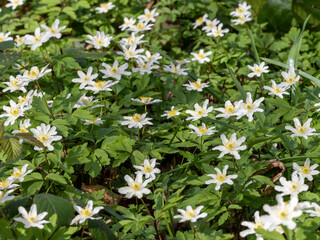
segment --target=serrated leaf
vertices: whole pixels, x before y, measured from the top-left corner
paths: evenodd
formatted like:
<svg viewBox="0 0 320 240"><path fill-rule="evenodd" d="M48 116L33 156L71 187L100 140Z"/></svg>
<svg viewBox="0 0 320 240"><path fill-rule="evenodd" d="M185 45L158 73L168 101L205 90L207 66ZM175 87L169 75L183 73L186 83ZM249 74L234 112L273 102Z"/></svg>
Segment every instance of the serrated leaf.
<svg viewBox="0 0 320 240"><path fill-rule="evenodd" d="M50 180L63 184L63 185L67 184L67 182L64 177L58 174L52 173L51 173L45 177L46 180Z"/></svg>
<svg viewBox="0 0 320 240"><path fill-rule="evenodd" d="M1 139L0 142L1 147L6 154L7 154L8 158L13 159L17 158L20 154L22 150L22 147L18 140L19 139L13 138L15 137L11 137L9 138Z"/></svg>
<svg viewBox="0 0 320 240"><path fill-rule="evenodd" d="M20 139L22 139L27 142L38 147L44 148L44 145L38 140L30 133L18 133L14 135Z"/></svg>
<svg viewBox="0 0 320 240"><path fill-rule="evenodd" d="M50 111L49 111L47 106L44 100L45 99L43 99L39 97L35 97L34 99L33 97L32 105L33 109L37 109L38 110L44 114L49 115L47 116L51 116Z"/></svg>
<svg viewBox="0 0 320 240"><path fill-rule="evenodd" d="M266 184L271 186L274 187L275 185L270 179L264 176L260 175L254 175L256 176L252 176L251 178L263 184Z"/></svg>
<svg viewBox="0 0 320 240"><path fill-rule="evenodd" d="M268 231L261 229L255 229L256 233L260 234L263 238L263 239L268 240L285 240L285 239L279 232L275 231Z"/></svg>
<svg viewBox="0 0 320 240"><path fill-rule="evenodd" d="M94 120L95 118L89 111L78 108L78 109L73 112L72 115L73 116L79 118L79 119Z"/></svg>
<svg viewBox="0 0 320 240"><path fill-rule="evenodd" d="M4 133L4 122L1 122L0 127L0 141L3 137Z"/></svg>

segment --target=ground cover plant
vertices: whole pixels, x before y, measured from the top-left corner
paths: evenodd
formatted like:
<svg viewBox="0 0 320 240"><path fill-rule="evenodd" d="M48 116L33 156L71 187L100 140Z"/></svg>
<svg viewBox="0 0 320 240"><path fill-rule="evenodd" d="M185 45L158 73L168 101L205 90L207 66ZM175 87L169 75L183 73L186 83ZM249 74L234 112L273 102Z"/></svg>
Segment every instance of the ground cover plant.
<svg viewBox="0 0 320 240"><path fill-rule="evenodd" d="M0 90L0 239L205 239L320 239L320 217L319 142L320 79L319 64L320 37L318 30L320 15L318 1L286 0L215 1L211 0L163 0L159 1L123 0L106 2L95 0L8 0L0 2Z"/></svg>

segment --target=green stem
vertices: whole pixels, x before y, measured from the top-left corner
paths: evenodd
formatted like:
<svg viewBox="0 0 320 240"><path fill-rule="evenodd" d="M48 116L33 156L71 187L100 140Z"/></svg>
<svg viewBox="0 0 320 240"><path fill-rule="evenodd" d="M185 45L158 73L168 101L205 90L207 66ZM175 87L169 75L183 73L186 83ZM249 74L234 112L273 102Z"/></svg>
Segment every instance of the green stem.
<svg viewBox="0 0 320 240"><path fill-rule="evenodd" d="M203 134L200 139L200 149L202 153L203 147Z"/></svg>
<svg viewBox="0 0 320 240"><path fill-rule="evenodd" d="M102 117L103 108L103 104L102 103L103 103L102 96L102 91L100 94L101 100L101 105L100 118Z"/></svg>
<svg viewBox="0 0 320 240"><path fill-rule="evenodd" d="M300 151L302 155L303 153L303 140L301 136L300 138Z"/></svg>

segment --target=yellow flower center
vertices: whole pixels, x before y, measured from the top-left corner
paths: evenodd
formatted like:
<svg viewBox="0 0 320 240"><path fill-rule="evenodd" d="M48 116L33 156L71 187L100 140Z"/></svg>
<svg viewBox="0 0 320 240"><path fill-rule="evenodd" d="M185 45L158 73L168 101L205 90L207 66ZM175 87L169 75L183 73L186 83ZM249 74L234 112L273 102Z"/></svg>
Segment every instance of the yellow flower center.
<svg viewBox="0 0 320 240"><path fill-rule="evenodd" d="M299 133L304 134L302 133L306 132L307 128L304 126L298 126L296 129Z"/></svg>
<svg viewBox="0 0 320 240"><path fill-rule="evenodd" d="M90 210L89 210L86 206L84 209L80 210L80 214L85 217L91 216L90 215L94 212Z"/></svg>
<svg viewBox="0 0 320 240"><path fill-rule="evenodd" d="M244 108L248 110L252 110L253 109L253 105L252 102L246 102L248 103L244 104Z"/></svg>
<svg viewBox="0 0 320 240"><path fill-rule="evenodd" d="M4 40L4 36L0 36L0 42L3 42Z"/></svg>
<svg viewBox="0 0 320 240"><path fill-rule="evenodd" d="M98 118L97 118L93 120L89 120L89 122L93 124L97 122L98 120Z"/></svg>
<svg viewBox="0 0 320 240"><path fill-rule="evenodd" d="M308 174L310 170L311 169L307 166L305 166L301 168L301 172L305 174Z"/></svg>
<svg viewBox="0 0 320 240"><path fill-rule="evenodd" d="M261 68L259 67L255 67L254 70L254 72L259 73L261 72Z"/></svg>
<svg viewBox="0 0 320 240"><path fill-rule="evenodd" d="M281 91L281 89L276 87L272 87L272 88L276 93L280 93Z"/></svg>
<svg viewBox="0 0 320 240"><path fill-rule="evenodd" d="M234 112L235 110L235 109L234 105L230 104L232 105L229 105L225 107L225 111L230 114Z"/></svg>
<svg viewBox="0 0 320 240"><path fill-rule="evenodd" d="M174 66L171 68L173 72L179 72L180 68L179 68L175 66Z"/></svg>
<svg viewBox="0 0 320 240"><path fill-rule="evenodd" d="M24 97L20 97L17 102L20 103L22 103L26 101L27 99L27 98L25 95Z"/></svg>
<svg viewBox="0 0 320 240"><path fill-rule="evenodd" d="M226 175L222 173L218 173L215 178L220 182L223 182L225 180L226 176Z"/></svg>
<svg viewBox="0 0 320 240"><path fill-rule="evenodd" d="M10 175L15 178L19 178L22 174L22 169L19 169L15 171Z"/></svg>
<svg viewBox="0 0 320 240"><path fill-rule="evenodd" d="M49 136L47 134L41 133L37 138L40 142L44 143L45 142L49 139Z"/></svg>
<svg viewBox="0 0 320 240"><path fill-rule="evenodd" d="M136 24L136 28L140 30L144 28L145 26L145 24L141 22Z"/></svg>
<svg viewBox="0 0 320 240"><path fill-rule="evenodd" d="M215 31L216 35L220 35L221 33L221 29L218 29Z"/></svg>
<svg viewBox="0 0 320 240"><path fill-rule="evenodd" d="M205 57L205 55L200 53L197 54L200 59L204 59Z"/></svg>
<svg viewBox="0 0 320 240"><path fill-rule="evenodd" d="M22 84L19 84L19 80L15 79L11 80L10 82L13 87L18 87Z"/></svg>
<svg viewBox="0 0 320 240"><path fill-rule="evenodd" d="M94 86L99 89L102 89L104 87L105 83L104 81L98 81L94 83Z"/></svg>
<svg viewBox="0 0 320 240"><path fill-rule="evenodd" d="M236 8L236 12L240 14L243 13L244 9L242 8Z"/></svg>
<svg viewBox="0 0 320 240"><path fill-rule="evenodd" d="M30 217L29 220L31 222L35 222L39 219L36 217Z"/></svg>
<svg viewBox="0 0 320 240"><path fill-rule="evenodd" d="M286 84L287 83L291 83L295 80L295 76L290 75L289 77L285 79Z"/></svg>
<svg viewBox="0 0 320 240"><path fill-rule="evenodd" d="M263 229L263 223L261 221L257 221L255 225L255 229Z"/></svg>
<svg viewBox="0 0 320 240"><path fill-rule="evenodd" d="M20 132L23 133L27 133L28 131L25 126L21 126L19 129Z"/></svg>
<svg viewBox="0 0 320 240"><path fill-rule="evenodd" d="M292 191L296 191L298 188L298 186L296 184L292 183L291 188Z"/></svg>
<svg viewBox="0 0 320 240"><path fill-rule="evenodd" d="M279 211L281 212L277 214L279 218L283 219L287 217L288 213L287 210L282 210L284 211Z"/></svg>
<svg viewBox="0 0 320 240"><path fill-rule="evenodd" d="M133 189L135 191L140 190L141 186L141 183L137 181L135 181L130 184L131 189Z"/></svg>
<svg viewBox="0 0 320 240"><path fill-rule="evenodd" d="M106 9L108 8L108 3L103 3L99 6L101 6L101 8Z"/></svg>
<svg viewBox="0 0 320 240"><path fill-rule="evenodd" d="M231 150L235 148L236 146L236 142L232 141L233 140L229 140L224 144L225 148L228 148L226 149Z"/></svg>
<svg viewBox="0 0 320 240"><path fill-rule="evenodd" d="M206 127L201 127L203 126L199 127L198 129L201 134L205 134L208 130L208 128Z"/></svg>
<svg viewBox="0 0 320 240"><path fill-rule="evenodd" d="M203 115L205 111L203 110L205 109L201 108L199 110L195 112L197 114L195 115L202 116Z"/></svg>
<svg viewBox="0 0 320 240"><path fill-rule="evenodd" d="M150 172L154 169L153 168L150 164L146 164L143 169L144 171L149 173Z"/></svg>
<svg viewBox="0 0 320 240"><path fill-rule="evenodd" d="M243 16L239 16L238 19L240 22L244 22L245 21L245 17Z"/></svg>
<svg viewBox="0 0 320 240"><path fill-rule="evenodd" d="M28 75L30 78L34 78L38 76L39 74L39 69L34 69L36 70L31 70L28 74Z"/></svg>
<svg viewBox="0 0 320 240"><path fill-rule="evenodd" d="M196 21L196 23L201 24L203 21L203 17L199 17Z"/></svg>
<svg viewBox="0 0 320 240"><path fill-rule="evenodd" d="M153 99L150 97L140 97L140 99L143 103L151 101Z"/></svg>
<svg viewBox="0 0 320 240"><path fill-rule="evenodd" d="M175 116L177 112L177 110L170 110L170 112L169 110L167 114L171 116Z"/></svg>
<svg viewBox="0 0 320 240"><path fill-rule="evenodd" d="M110 71L114 73L118 73L119 71L119 67L114 66L116 67L112 67L111 66Z"/></svg>
<svg viewBox="0 0 320 240"><path fill-rule="evenodd" d="M1 181L0 182L0 187L3 188L7 188L8 186L8 184L9 182L5 180Z"/></svg>
<svg viewBox="0 0 320 240"><path fill-rule="evenodd" d="M19 108L18 107L14 107L10 109L10 114L13 116L17 116L19 113Z"/></svg>
<svg viewBox="0 0 320 240"><path fill-rule="evenodd" d="M198 84L197 80L196 82L192 82L192 85L197 89L202 88L200 87L204 84L200 82Z"/></svg>
<svg viewBox="0 0 320 240"><path fill-rule="evenodd" d="M132 116L132 120L136 122L140 122L142 119L142 115L140 114L135 114Z"/></svg>
<svg viewBox="0 0 320 240"><path fill-rule="evenodd" d="M152 14L151 16L151 13L147 13L146 15L145 13L145 16L147 19L151 18Z"/></svg>

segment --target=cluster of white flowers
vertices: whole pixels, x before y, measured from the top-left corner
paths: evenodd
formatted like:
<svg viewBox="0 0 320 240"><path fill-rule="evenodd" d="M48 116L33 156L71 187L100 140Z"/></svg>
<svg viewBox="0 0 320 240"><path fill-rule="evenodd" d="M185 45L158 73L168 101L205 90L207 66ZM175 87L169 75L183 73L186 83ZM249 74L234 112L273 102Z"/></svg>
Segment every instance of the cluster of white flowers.
<svg viewBox="0 0 320 240"><path fill-rule="evenodd" d="M268 214L260 216L258 211L254 213L255 222L251 222L245 221L241 224L249 228L240 233L241 237L245 237L248 235L255 234L258 239L263 239L260 235L255 232L255 229L263 229L269 231L277 231L282 234L284 232L281 226L285 226L291 230L296 228L296 223L294 219L302 215L303 212L309 213L311 217L320 217L319 211L320 209L318 203L302 202L299 203L299 193L308 190L308 186L304 182L305 178L312 182L314 176L320 173L316 168L318 167L318 163L310 167L310 160L306 159L303 168L294 162L293 167L292 180L288 181L285 177L281 177L279 180L282 186L276 186L274 190L281 192L281 194L276 195L277 205L273 206L266 204L263 206L263 210ZM282 197L286 195L290 195L290 201L284 201Z"/></svg>
<svg viewBox="0 0 320 240"><path fill-rule="evenodd" d="M243 25L243 24L252 20L251 16L251 12L249 10L251 9L251 5L249 5L245 2L238 4L238 8L236 8L236 10L231 12L230 15L234 17L236 17L236 19L233 19L230 21L234 22L235 25Z"/></svg>
<svg viewBox="0 0 320 240"><path fill-rule="evenodd" d="M195 23L191 24L193 25L193 29L195 29L200 26L204 23L207 25L203 27L202 30L205 31L207 36L218 37L223 37L225 33L229 33L229 29L222 29L223 27L223 23L222 23L217 19L216 18L212 20L207 19L209 15L205 14L204 15L198 18Z"/></svg>

